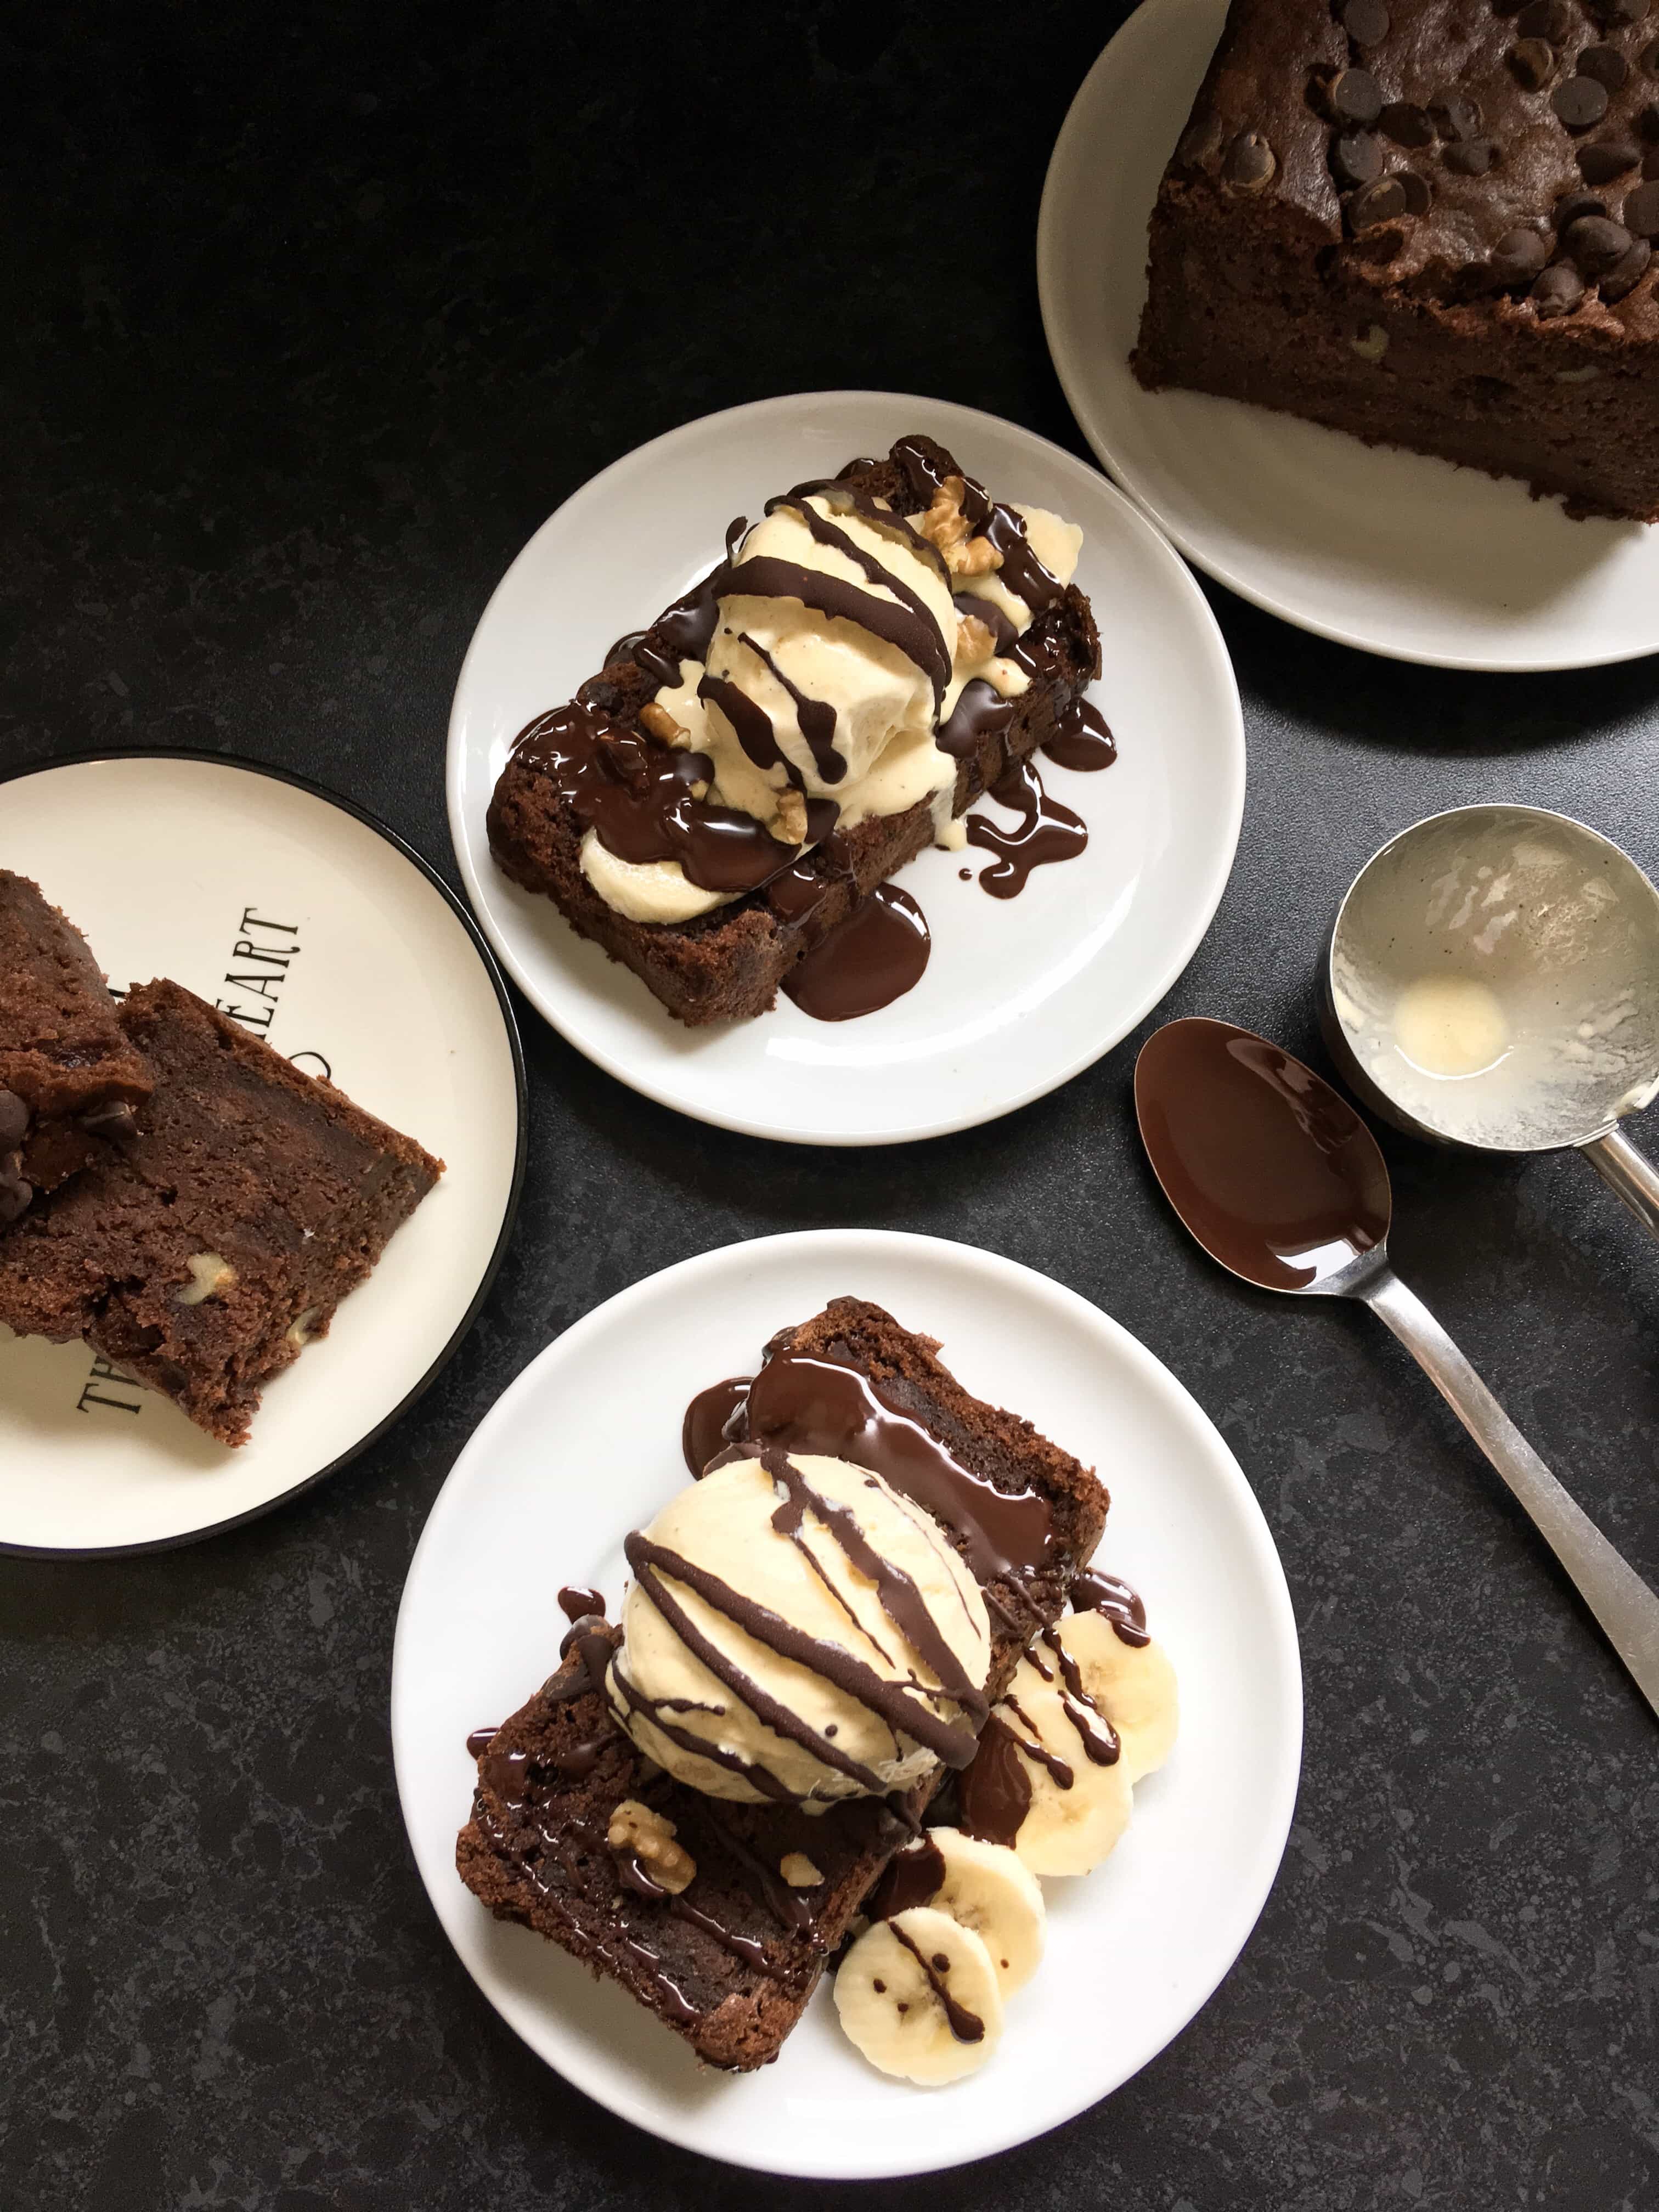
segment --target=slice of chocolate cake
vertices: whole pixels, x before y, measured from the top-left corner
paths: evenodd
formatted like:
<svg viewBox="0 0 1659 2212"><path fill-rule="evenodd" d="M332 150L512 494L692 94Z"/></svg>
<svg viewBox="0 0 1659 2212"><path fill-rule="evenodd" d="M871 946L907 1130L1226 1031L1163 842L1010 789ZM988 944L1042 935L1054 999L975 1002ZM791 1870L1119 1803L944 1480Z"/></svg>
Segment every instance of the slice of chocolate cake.
<svg viewBox="0 0 1659 2212"><path fill-rule="evenodd" d="M1447 0L1231 0L1222 36L1158 191L1151 221L1149 292L1132 366L1148 390L1183 387L1288 411L1364 440L1416 449L1564 496L1568 514L1659 519L1659 24L1644 0L1529 0L1520 7ZM1352 528L1363 542L1368 518L1356 504Z"/></svg>
<svg viewBox="0 0 1659 2212"><path fill-rule="evenodd" d="M471 1818L457 1840L459 1876L497 1917L525 1923L622 1985L714 2065L744 2071L774 2059L870 1890L949 1770L890 1797L846 1796L816 1812L798 1802L744 1802L708 1795L668 1776L619 1730L605 1682L623 1632L592 1616L579 1619L563 1642L561 1669L478 1748L478 1776ZM692 1461L733 1458L733 1447L832 1457L869 1468L940 1526L983 1595L993 1643L986 1695L999 1696L1032 1635L1061 1613L1072 1580L1093 1552L1103 1528L1108 1496L1095 1475L1020 1419L971 1397L937 1359L937 1346L865 1301L838 1297L814 1319L778 1334L753 1382L717 1385L692 1407L685 1426ZM577 1611L589 1593L564 1594Z"/></svg>
<svg viewBox="0 0 1659 2212"><path fill-rule="evenodd" d="M149 1070L118 1025L117 1006L86 940L63 913L48 903L36 883L0 869L0 1226L17 1218L39 1191L52 1189L94 1159L104 1144L131 1133L133 1109L149 1097L154 1085Z"/></svg>
<svg viewBox="0 0 1659 2212"><path fill-rule="evenodd" d="M857 459L834 480L802 485L773 501L755 528L733 524L726 561L645 631L621 641L574 700L529 724L500 775L487 817L495 860L514 882L551 898L573 927L640 976L672 1014L690 1025L763 1013L797 966L869 894L932 842L960 843L966 807L1039 747L1073 731L1101 658L1090 603L1069 580L1082 535L1054 515L995 500L938 444L920 435L899 440L885 459Z"/></svg>
<svg viewBox="0 0 1659 2212"><path fill-rule="evenodd" d="M16 1332L63 1341L80 1336L113 1366L173 1400L193 1421L227 1445L244 1443L263 1386L328 1328L338 1302L371 1272L392 1234L434 1184L443 1164L178 985L163 980L134 989L118 1012L121 1034L151 1068L157 1087L138 1111L136 1137L27 1212L0 1237L0 1320Z"/></svg>

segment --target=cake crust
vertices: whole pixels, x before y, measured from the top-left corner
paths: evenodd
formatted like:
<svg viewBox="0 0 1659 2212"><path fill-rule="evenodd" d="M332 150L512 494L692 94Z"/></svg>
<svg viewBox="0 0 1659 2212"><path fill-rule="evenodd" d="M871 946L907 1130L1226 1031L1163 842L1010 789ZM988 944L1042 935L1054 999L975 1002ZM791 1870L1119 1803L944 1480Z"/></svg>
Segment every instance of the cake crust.
<svg viewBox="0 0 1659 2212"><path fill-rule="evenodd" d="M1234 0L1221 40L1161 185L1151 225L1149 294L1133 365L1146 386L1198 389L1297 414L1375 442L1410 447L1563 495L1570 513L1659 520L1659 316L1652 241L1659 237L1659 24L1633 1L1531 0L1516 12L1434 0Z"/></svg>
<svg viewBox="0 0 1659 2212"><path fill-rule="evenodd" d="M457 1840L459 1877L497 1917L529 1926L628 1990L714 2066L747 2071L775 2058L871 1888L943 1779L943 1769L902 1800L848 1799L810 1816L798 1808L714 1800L661 1772L616 1727L599 1685L621 1631L590 1621L576 1625L560 1671L497 1730L480 1754L471 1815ZM994 1642L988 1695L1000 1694L1036 1626L1059 1617L1073 1575L1093 1552L1104 1524L1109 1497L1093 1472L1039 1435L1028 1421L971 1397L937 1358L937 1346L870 1303L848 1297L772 1340L765 1357L821 1358L853 1368L941 1441L981 1480L1010 1497L1035 1493L1048 1504L1054 1534L1051 1557L1019 1589L1006 1577L982 1580ZM673 1899L640 1894L605 1840L612 1814L629 1798L670 1819L697 1870L690 1887ZM824 1878L812 1891L789 1891L775 1872L793 1852L805 1854Z"/></svg>

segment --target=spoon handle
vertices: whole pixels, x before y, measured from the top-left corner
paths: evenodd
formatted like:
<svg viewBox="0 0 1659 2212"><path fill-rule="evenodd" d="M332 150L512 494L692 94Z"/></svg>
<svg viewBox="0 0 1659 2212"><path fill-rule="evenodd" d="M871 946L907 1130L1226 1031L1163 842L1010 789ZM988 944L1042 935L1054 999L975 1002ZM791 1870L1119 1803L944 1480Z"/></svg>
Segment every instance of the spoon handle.
<svg viewBox="0 0 1659 2212"><path fill-rule="evenodd" d="M1659 1170L1617 1128L1580 1146L1583 1156L1650 1234L1659 1238Z"/></svg>
<svg viewBox="0 0 1659 2212"><path fill-rule="evenodd" d="M1651 1706L1659 1714L1659 1600L1577 1504L1533 1449L1441 1325L1417 1296L1386 1267L1353 1292L1372 1308L1418 1361L1544 1536Z"/></svg>

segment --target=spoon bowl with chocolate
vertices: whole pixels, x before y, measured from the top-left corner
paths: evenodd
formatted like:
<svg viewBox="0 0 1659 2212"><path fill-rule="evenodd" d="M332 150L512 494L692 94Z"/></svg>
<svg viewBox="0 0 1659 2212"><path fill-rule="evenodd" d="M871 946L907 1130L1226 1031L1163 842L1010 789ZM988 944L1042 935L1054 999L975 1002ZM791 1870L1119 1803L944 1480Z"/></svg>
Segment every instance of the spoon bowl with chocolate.
<svg viewBox="0 0 1659 2212"><path fill-rule="evenodd" d="M1659 1600L1590 1521L1539 1457L1434 1316L1394 1272L1386 1252L1392 1194L1382 1152L1360 1115L1311 1069L1263 1037L1220 1019L1186 1018L1164 1025L1142 1048L1133 1077L1138 1124L1157 1178L1182 1222L1212 1258L1240 1279L1266 1291L1354 1298L1370 1306L1417 1360L1543 1535L1656 1714L1659 1711Z"/></svg>

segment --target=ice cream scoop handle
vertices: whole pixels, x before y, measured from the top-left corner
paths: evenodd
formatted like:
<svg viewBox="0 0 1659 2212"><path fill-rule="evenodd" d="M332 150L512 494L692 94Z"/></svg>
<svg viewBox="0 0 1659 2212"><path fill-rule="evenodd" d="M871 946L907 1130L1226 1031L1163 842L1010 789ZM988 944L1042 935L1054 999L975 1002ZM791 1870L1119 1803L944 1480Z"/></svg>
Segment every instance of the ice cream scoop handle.
<svg viewBox="0 0 1659 2212"><path fill-rule="evenodd" d="M1412 1291L1385 1267L1356 1289L1420 1364L1543 1535L1656 1713L1659 1715L1659 1599L1575 1502L1536 1454L1437 1321Z"/></svg>
<svg viewBox="0 0 1659 2212"><path fill-rule="evenodd" d="M1659 1170L1617 1127L1579 1147L1586 1159L1653 1237L1659 1237Z"/></svg>

